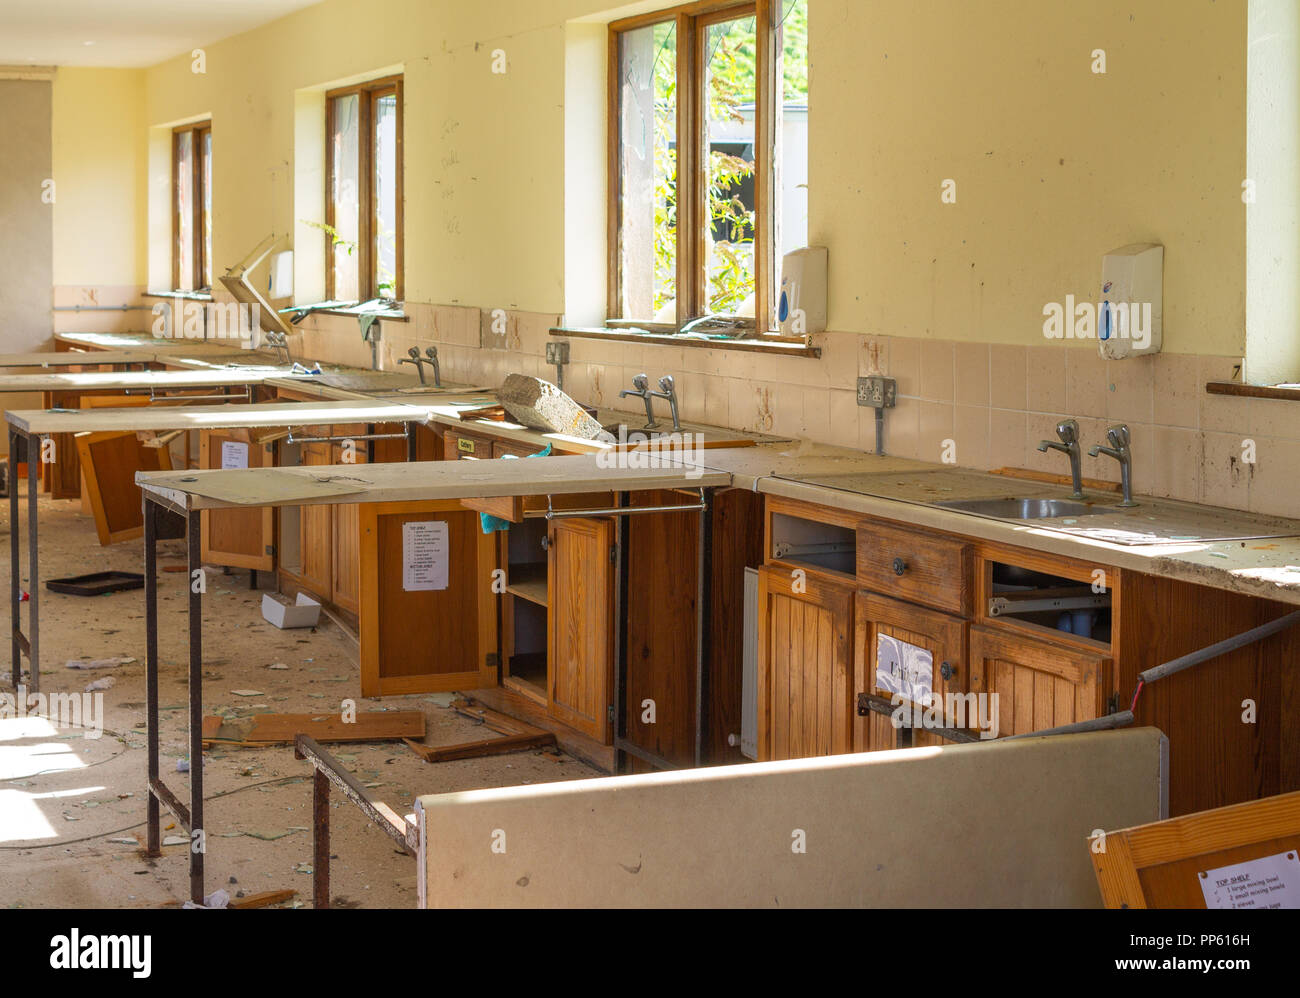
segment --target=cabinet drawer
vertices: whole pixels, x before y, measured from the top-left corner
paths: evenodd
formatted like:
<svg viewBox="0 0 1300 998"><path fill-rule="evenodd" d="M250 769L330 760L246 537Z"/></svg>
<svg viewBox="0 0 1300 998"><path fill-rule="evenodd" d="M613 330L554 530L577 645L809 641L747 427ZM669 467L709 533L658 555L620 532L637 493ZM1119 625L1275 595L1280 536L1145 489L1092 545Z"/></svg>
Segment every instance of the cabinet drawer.
<svg viewBox="0 0 1300 998"><path fill-rule="evenodd" d="M865 523L858 526L857 547L857 578L865 588L961 615L968 616L971 609L973 551L971 545L959 540L879 523Z"/></svg>
<svg viewBox="0 0 1300 998"><path fill-rule="evenodd" d="M447 430L444 435L444 457L451 460L462 459L488 459L492 457L492 444L489 439L460 433L452 430Z"/></svg>
<svg viewBox="0 0 1300 998"><path fill-rule="evenodd" d="M860 668L857 689L892 701L895 696L923 708L929 707L924 690L938 697L947 727L958 726L948 714L948 695L968 692L967 635L969 623L959 618L860 590L856 597L855 621L856 641L855 659ZM940 737L919 730L914 733L913 745L946 744ZM975 717L965 716L960 727L974 727ZM916 665L928 665L923 676L911 672ZM899 677L899 665L906 667L909 675Z"/></svg>

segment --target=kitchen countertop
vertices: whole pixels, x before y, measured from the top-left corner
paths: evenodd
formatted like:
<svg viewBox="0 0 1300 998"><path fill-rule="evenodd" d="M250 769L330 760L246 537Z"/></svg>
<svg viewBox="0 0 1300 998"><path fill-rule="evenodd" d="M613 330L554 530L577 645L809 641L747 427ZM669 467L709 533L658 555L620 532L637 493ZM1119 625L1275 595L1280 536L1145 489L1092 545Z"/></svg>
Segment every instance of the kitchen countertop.
<svg viewBox="0 0 1300 998"><path fill-rule="evenodd" d="M946 499L980 498L991 495L1068 497L1068 488L886 456L882 457L835 447L803 444L792 447L777 445L708 451L701 463L707 468L731 473L734 487L905 522L909 525L982 539L1300 605L1300 535L1259 539L1177 541L1170 539L1148 544L1122 544L1045 527L1041 522L1008 522L929 505L932 495L916 492L917 480L923 474L947 472L954 475L942 493ZM1202 536L1218 536L1227 520L1242 530L1259 525L1258 533L1300 532L1300 522L1160 499L1147 500L1149 509L1176 511L1179 535L1195 531ZM840 482L862 489L863 482L852 482L853 476L874 476L866 485L879 495L827 486L823 476L846 476ZM1119 496L1084 492L1111 505ZM883 478L902 483L892 488Z"/></svg>
<svg viewBox="0 0 1300 998"><path fill-rule="evenodd" d="M719 440L745 439L755 445L705 450L697 462L707 469L728 473L735 487L906 522L911 525L997 542L1300 605L1300 522L1161 499L1137 496L1145 509L1065 520L1013 522L932 506L935 498L960 499L1001 496L1066 498L1068 488L910 460L690 423L683 428ZM414 374L368 371L338 367L312 379L267 380L326 399L406 402L429 407L435 422L545 446L548 440L565 449L590 453L611 445L532 430L514 423L461 420L461 409L494 402L495 392L448 384L442 391L421 388ZM143 335L109 334L60 334L59 340L110 349L159 348L170 364L182 345L195 357L177 366L209 367L228 346L210 343L162 341ZM603 425L626 423L631 431L642 421L636 413L601 409L597 417ZM1087 493L1093 500L1109 507L1118 499L1114 494ZM264 357L241 350L231 359L263 362ZM691 461L699 454L685 451L676 460Z"/></svg>

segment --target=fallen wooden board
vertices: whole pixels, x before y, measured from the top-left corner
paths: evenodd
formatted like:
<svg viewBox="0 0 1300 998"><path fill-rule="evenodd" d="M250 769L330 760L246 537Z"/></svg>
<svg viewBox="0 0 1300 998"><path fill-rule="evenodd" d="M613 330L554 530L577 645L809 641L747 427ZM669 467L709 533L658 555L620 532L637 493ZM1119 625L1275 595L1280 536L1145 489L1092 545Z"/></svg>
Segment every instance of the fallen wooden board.
<svg viewBox="0 0 1300 998"><path fill-rule="evenodd" d="M425 734L425 715L418 711L358 712L354 721L345 723L339 712L312 714L263 714L232 720L213 716L204 718L202 735L205 748L217 744L251 747L292 743L297 734L306 734L321 742L393 741L410 738L422 739Z"/></svg>
<svg viewBox="0 0 1300 998"><path fill-rule="evenodd" d="M231 898L228 907L235 909L253 909L260 908L290 900L297 896L298 892L293 889L282 889L257 893L240 898Z"/></svg>
<svg viewBox="0 0 1300 998"><path fill-rule="evenodd" d="M504 736L444 746L426 746L410 739L403 739L409 747L426 761L432 763L502 754L544 747L555 747L557 743L554 733L542 730L528 723L479 705L468 699L460 699L452 702L451 707L460 714Z"/></svg>
<svg viewBox="0 0 1300 998"><path fill-rule="evenodd" d="M555 735L550 732L539 732L532 734L518 734L444 746L427 746L404 738L407 745L427 762L433 763L504 754L556 745Z"/></svg>

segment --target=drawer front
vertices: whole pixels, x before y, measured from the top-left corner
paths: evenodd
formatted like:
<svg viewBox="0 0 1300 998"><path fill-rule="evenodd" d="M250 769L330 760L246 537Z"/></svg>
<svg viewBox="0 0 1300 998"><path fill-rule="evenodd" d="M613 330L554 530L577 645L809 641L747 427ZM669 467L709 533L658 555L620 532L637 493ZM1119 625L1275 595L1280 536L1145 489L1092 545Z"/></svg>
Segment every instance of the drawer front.
<svg viewBox="0 0 1300 998"><path fill-rule="evenodd" d="M971 611L973 551L969 543L884 524L868 523L858 526L857 549L857 578L864 588L967 617Z"/></svg>
<svg viewBox="0 0 1300 998"><path fill-rule="evenodd" d="M492 457L491 441L485 438L466 435L449 430L444 435L444 455L446 459L488 459Z"/></svg>
<svg viewBox="0 0 1300 998"><path fill-rule="evenodd" d="M510 440L494 439L492 443L492 458L500 458L508 455L518 458L528 457L536 454L545 448L544 444L538 445Z"/></svg>
<svg viewBox="0 0 1300 998"><path fill-rule="evenodd" d="M929 708L924 690L938 698L935 704L944 717L943 727L973 728L977 719L960 704L961 723L956 723L958 706L949 702L948 694L965 694L969 689L967 642L968 622L954 616L922 608L862 590L856 595L856 659L862 667L858 688L884 699ZM919 730L914 732L913 745L949 744L938 736ZM908 710L909 722L916 712ZM878 747L893 748L890 743Z"/></svg>

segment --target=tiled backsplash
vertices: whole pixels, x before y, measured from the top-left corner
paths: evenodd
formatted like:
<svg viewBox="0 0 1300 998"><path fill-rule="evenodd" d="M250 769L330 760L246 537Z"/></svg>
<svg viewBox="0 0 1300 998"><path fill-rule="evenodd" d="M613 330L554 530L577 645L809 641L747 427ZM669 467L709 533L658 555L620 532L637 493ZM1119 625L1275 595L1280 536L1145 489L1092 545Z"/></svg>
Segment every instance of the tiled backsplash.
<svg viewBox="0 0 1300 998"><path fill-rule="evenodd" d="M1079 420L1085 477L1118 482L1118 467L1112 459L1087 457L1087 448L1104 442L1106 425L1125 421L1132 432L1134 492L1300 518L1300 407L1295 402L1208 395L1206 381L1236 379L1242 358L1165 354L1107 362L1092 347L1060 341L1033 347L829 333L814 338L823 351L820 360L763 353L572 338L564 388L578 401L631 411L640 402L617 397L637 373L675 376L683 419L873 451L875 444L874 410L856 406L856 377L882 373L898 380L898 404L886 413L885 451L940 464L948 456L958 465L980 469L1023 468L1066 474L1069 466L1060 452L1039 453L1038 441L1055 438L1055 421L1067 415ZM438 345L443 379L494 387L513 371L555 380L555 369L543 360L549 329L561 322L558 314L508 312L507 350L481 348L482 309L406 303L409 322L383 322L379 351L382 369L392 370L410 346ZM372 353L351 317L316 315L305 320L294 355L369 368Z"/></svg>

